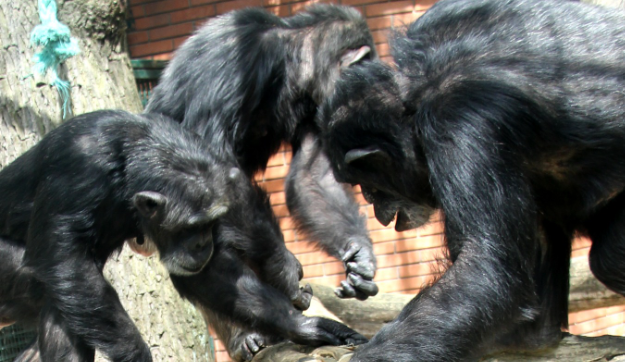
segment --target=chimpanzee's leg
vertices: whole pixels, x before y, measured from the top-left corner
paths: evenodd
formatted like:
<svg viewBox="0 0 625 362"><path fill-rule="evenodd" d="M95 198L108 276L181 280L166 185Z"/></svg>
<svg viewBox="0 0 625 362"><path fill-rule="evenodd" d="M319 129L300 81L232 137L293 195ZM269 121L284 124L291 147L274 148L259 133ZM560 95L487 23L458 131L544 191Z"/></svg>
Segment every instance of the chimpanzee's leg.
<svg viewBox="0 0 625 362"><path fill-rule="evenodd" d="M590 253L590 266L591 270L596 277L609 288L615 292L625 296L625 265L623 261L625 260L625 194L623 193L612 200L587 222L586 226L590 237L592 241L592 245Z"/></svg>
<svg viewBox="0 0 625 362"><path fill-rule="evenodd" d="M534 350L538 348L548 347L556 344L562 339L562 329L568 327L569 268L570 264L571 245L573 233L565 228L548 222L543 222L541 246L536 257L537 263L534 275L535 286L539 305L535 310L536 315L529 322L521 323L510 332L498 339L494 349Z"/></svg>
<svg viewBox="0 0 625 362"><path fill-rule="evenodd" d="M371 241L368 236L364 219L359 213L358 206L349 187L336 181L326 155L322 152L319 139L309 132L303 139L299 148L295 149L286 183L286 194L289 210L300 229L306 232L329 254L340 259L345 263L347 278L336 291L338 297L355 297L363 300L378 293L378 288L372 280L376 270L376 262Z"/></svg>

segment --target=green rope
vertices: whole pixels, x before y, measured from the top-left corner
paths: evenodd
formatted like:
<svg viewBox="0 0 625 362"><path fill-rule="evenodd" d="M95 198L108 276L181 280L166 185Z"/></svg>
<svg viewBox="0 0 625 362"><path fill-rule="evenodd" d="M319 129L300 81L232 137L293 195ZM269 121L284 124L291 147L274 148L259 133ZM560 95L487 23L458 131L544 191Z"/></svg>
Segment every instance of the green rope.
<svg viewBox="0 0 625 362"><path fill-rule="evenodd" d="M34 70L44 76L49 69L52 74L52 80L51 84L56 87L63 102L63 118L65 118L69 107L70 94L69 93L70 83L61 79L57 73L57 69L60 63L80 52L76 40L70 36L70 31L68 27L57 20L57 8L55 0L39 0L38 4L39 14L42 24L36 26L32 31L30 40L32 45L43 48L40 52L36 53L33 60L35 61Z"/></svg>

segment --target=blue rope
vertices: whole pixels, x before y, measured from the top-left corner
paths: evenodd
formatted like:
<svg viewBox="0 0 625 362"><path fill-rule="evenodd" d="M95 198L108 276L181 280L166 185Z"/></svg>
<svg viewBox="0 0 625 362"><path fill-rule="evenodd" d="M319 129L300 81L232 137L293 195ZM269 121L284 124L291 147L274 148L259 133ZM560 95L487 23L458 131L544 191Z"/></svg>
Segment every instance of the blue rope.
<svg viewBox="0 0 625 362"><path fill-rule="evenodd" d="M70 31L68 27L57 20L57 8L55 0L39 0L38 5L40 19L42 24L36 26L32 31L30 40L32 45L43 48L40 52L36 53L33 60L35 61L34 70L44 76L49 69L52 74L52 80L51 84L56 87L63 102L63 119L69 110L70 88L70 82L60 79L57 71L59 64L80 52L76 40L70 36Z"/></svg>

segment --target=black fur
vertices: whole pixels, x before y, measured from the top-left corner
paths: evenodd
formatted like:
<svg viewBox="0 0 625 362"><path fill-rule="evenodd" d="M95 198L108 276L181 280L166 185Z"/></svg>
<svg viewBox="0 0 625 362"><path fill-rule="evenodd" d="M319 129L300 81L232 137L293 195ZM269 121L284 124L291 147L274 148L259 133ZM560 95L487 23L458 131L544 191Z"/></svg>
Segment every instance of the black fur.
<svg viewBox="0 0 625 362"><path fill-rule="evenodd" d="M364 299L377 293L377 286L372 282L376 267L371 241L350 189L337 183L330 169L327 158L318 145L317 138L318 131L314 119L318 105L332 93L334 84L341 71L354 64L376 57L372 38L365 21L355 9L329 5L315 5L298 14L282 19L261 9L250 8L232 12L209 21L177 50L155 89L146 108L146 112L162 113L175 119L204 137L213 150L226 159L236 160L249 178L266 167L268 159L285 142L292 144L294 155L286 185L287 205L298 227L309 234L323 250L345 262L347 278L336 291L339 296ZM230 347L228 337L225 332L218 336ZM239 352L228 348L231 356ZM225 328L216 328L219 334Z"/></svg>
<svg viewBox="0 0 625 362"><path fill-rule="evenodd" d="M476 361L483 353L500 349L533 349L558 343L566 326L571 239L575 232L588 234L593 242L589 259L594 275L614 291L625 295L625 229L625 162L625 40L625 13L576 2L541 0L442 0L395 38L391 47L397 71L378 63L347 70L336 86L336 95L325 104L319 121L324 133L323 143L338 181L361 184L366 199L374 204L377 218L386 225L397 215L397 229L418 227L434 209L441 208L445 216L445 237L452 265L436 283L420 292L401 314L355 354L351 361Z"/></svg>
<svg viewBox="0 0 625 362"><path fill-rule="evenodd" d="M206 283L213 279L222 280L220 260L228 259L230 268L244 268L247 264L257 266L259 278L240 281L230 286L230 300L244 309L271 310L276 303L282 303L280 320L272 320L262 330L271 330L281 338L295 338L304 343L317 344L321 341L332 343L361 342L365 339L343 325L327 320L307 319L291 305L293 297L284 293L298 288L299 274L292 278L283 277L276 268L283 266L297 270L302 267L286 249L280 237L262 237L280 231L274 219L260 219L248 229L234 230L229 225L241 215L242 203L235 195L246 195L245 202L258 199L258 207L269 207L263 193L253 187L234 165L213 155L200 137L182 128L178 123L159 115L134 115L121 111L99 111L75 117L48 134L43 140L0 172L0 272L0 322L16 321L39 324L37 347L30 348L19 360L66 361L93 361L95 349L99 349L113 361L152 361L150 351L122 306L116 293L102 275L105 262L129 238L145 238L156 246L162 262L175 280L203 286L192 290L178 288L182 295L199 302L202 309L209 308L224 296L212 292ZM244 253L253 251L257 244L248 240L253 236L273 253L272 265L255 264L255 260ZM217 313L243 325L247 323L246 313L215 307ZM236 288L253 289L264 298L260 303L245 299ZM214 260L217 268L208 268L209 260ZM306 289L301 298L311 298ZM308 322L309 326L300 326L297 322ZM226 283L235 281L224 277ZM260 230L266 233L255 235Z"/></svg>

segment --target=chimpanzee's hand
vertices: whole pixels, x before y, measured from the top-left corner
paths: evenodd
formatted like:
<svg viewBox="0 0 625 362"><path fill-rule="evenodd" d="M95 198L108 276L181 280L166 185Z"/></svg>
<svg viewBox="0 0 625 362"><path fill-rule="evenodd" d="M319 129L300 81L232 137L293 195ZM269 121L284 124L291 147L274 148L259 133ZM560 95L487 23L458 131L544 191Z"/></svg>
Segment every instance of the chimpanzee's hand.
<svg viewBox="0 0 625 362"><path fill-rule="evenodd" d="M350 298L354 297L360 300L365 300L370 296L375 296L378 292L378 286L372 281L375 275L376 267L376 260L371 247L367 244L363 245L360 243L353 241L348 244L348 248L342 256L342 260L345 264L347 280L341 281L341 286L335 289L335 294L340 298Z"/></svg>
<svg viewBox="0 0 625 362"><path fill-rule="evenodd" d="M313 292L312 288L308 283L306 285L300 288L296 297L292 301L294 306L298 309L303 311L308 309L310 305L313 296Z"/></svg>
<svg viewBox="0 0 625 362"><path fill-rule="evenodd" d="M297 324L297 328L294 332L290 333L289 339L298 344L317 346L320 345L357 345L365 343L368 341L365 337L343 324L330 319L319 317L306 317L302 315Z"/></svg>
<svg viewBox="0 0 625 362"><path fill-rule="evenodd" d="M250 332L252 333L240 335L235 341L231 341L231 348L233 349L231 358L238 362L244 362L251 361L253 358L260 350L273 343L267 340L267 338L260 334L254 332Z"/></svg>

